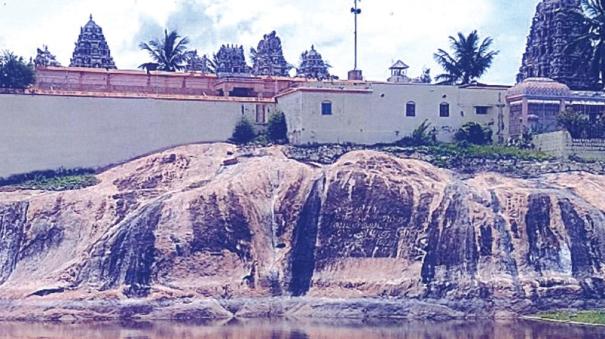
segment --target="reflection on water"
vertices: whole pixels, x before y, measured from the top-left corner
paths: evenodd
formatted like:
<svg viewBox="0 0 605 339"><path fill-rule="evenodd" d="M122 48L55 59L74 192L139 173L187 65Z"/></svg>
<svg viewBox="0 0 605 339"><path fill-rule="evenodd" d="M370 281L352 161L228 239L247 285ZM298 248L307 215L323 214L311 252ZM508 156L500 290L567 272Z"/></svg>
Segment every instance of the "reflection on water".
<svg viewBox="0 0 605 339"><path fill-rule="evenodd" d="M466 338L477 339L500 338L537 338L541 339L574 338L605 338L605 328L577 326L529 321L508 321L494 322L490 321L464 322L424 322L392 321L388 322L348 321L339 320L334 322L311 320L283 321L279 320L230 320L230 321L199 323L161 322L58 324L52 323L0 323L0 338L134 338L139 339L150 338L197 338L242 339L301 339L314 338L329 339L414 338Z"/></svg>

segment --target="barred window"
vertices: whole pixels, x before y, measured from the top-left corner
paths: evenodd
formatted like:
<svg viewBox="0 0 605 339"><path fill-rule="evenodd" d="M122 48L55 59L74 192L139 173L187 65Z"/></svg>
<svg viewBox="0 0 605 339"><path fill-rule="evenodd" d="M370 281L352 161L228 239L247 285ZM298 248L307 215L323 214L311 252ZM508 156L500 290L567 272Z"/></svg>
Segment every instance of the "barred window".
<svg viewBox="0 0 605 339"><path fill-rule="evenodd" d="M323 101L321 105L321 109L322 115L332 115L332 102L330 101Z"/></svg>
<svg viewBox="0 0 605 339"><path fill-rule="evenodd" d="M440 104L440 109L439 111L440 117L449 117L450 113L450 106L449 104L444 102Z"/></svg>
<svg viewBox="0 0 605 339"><path fill-rule="evenodd" d="M406 111L405 113L407 117L412 117L416 116L416 103L413 101L409 101L406 105Z"/></svg>

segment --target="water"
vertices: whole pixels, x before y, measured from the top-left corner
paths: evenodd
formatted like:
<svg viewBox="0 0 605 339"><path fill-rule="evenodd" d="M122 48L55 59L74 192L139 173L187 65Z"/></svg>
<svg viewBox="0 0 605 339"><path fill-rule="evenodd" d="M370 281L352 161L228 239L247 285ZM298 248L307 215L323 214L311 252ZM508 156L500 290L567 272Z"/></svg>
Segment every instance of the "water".
<svg viewBox="0 0 605 339"><path fill-rule="evenodd" d="M208 338L231 339L309 339L313 338L322 339L418 338L426 339L465 338L474 339L503 338L511 339L518 338L558 339L579 338L605 338L605 327L592 327L529 321L505 321L495 322L491 321L463 322L413 322L403 321L383 322L340 321L336 322L311 320L286 321L274 320L261 321L257 320L244 321L233 320L229 321L200 323L164 322L96 323L70 324L42 323L0 323L0 338L134 338L138 339L153 338Z"/></svg>

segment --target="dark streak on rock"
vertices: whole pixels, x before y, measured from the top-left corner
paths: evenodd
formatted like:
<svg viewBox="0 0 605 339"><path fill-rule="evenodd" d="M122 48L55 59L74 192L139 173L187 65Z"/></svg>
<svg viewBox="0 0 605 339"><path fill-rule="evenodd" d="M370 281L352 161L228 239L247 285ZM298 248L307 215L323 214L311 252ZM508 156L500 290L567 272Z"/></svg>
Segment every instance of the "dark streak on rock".
<svg viewBox="0 0 605 339"><path fill-rule="evenodd" d="M492 254L492 242L493 244L492 228L488 225L481 225L480 228L479 244L480 246L480 255L485 257L493 255Z"/></svg>
<svg viewBox="0 0 605 339"><path fill-rule="evenodd" d="M248 220L248 216L244 214L245 209L242 206L241 198L230 192L226 201L220 203L216 194L212 194L206 199L201 197L190 204L189 209L193 232L194 237L190 245L192 253L202 251L219 252L225 249L233 253L236 253L241 260L248 261L252 261L251 247L250 243L252 238L250 227ZM220 211L221 205L225 205L226 213Z"/></svg>
<svg viewBox="0 0 605 339"><path fill-rule="evenodd" d="M548 195L542 194L531 194L528 200L528 210L525 218L526 230L529 248L527 257L529 264L533 267L536 272L541 273L546 270L554 270L563 271L563 269L559 254L561 247L556 235L550 227L551 220L550 213L552 206L551 199Z"/></svg>
<svg viewBox="0 0 605 339"><path fill-rule="evenodd" d="M315 182L303 207L294 231L291 259L291 276L288 289L293 296L301 296L307 293L310 287L314 269L315 269L315 248L317 240L318 225L321 207L321 194L326 179L322 177Z"/></svg>
<svg viewBox="0 0 605 339"><path fill-rule="evenodd" d="M319 268L331 263L332 259L348 257L359 258L394 258L397 254L400 233L400 229L409 224L412 215L413 201L412 191L404 187L405 194L388 187L397 184L387 182L386 179L378 176L371 178L366 173L354 172L350 176L350 180L346 182L340 177L329 184L326 201L323 205L319 233L319 240L322 244L317 253L317 264Z"/></svg>
<svg viewBox="0 0 605 339"><path fill-rule="evenodd" d="M21 252L18 259L20 259L44 253L54 246L58 246L63 240L64 236L64 231L62 228L55 226L47 226L42 230L37 233L32 240L23 243Z"/></svg>
<svg viewBox="0 0 605 339"><path fill-rule="evenodd" d="M30 295L34 296L46 296L51 294L62 293L65 291L65 288L59 287L61 288L54 288L42 289L35 292Z"/></svg>
<svg viewBox="0 0 605 339"><path fill-rule="evenodd" d="M498 232L499 238L498 247L502 254L502 264L504 265L503 270L512 276L516 286L518 283L518 268L517 263L513 256L514 247L511 235L506 228L506 222L504 218L501 214L500 203L497 196L494 191L490 191L492 210L495 214L494 221L494 229ZM514 221L511 225L511 231L515 232L519 230L513 230L513 226L517 227Z"/></svg>
<svg viewBox="0 0 605 339"><path fill-rule="evenodd" d="M18 203L0 204L0 284L4 283L11 275L18 261L18 257L21 244L23 240L23 229L26 222L27 211L29 206L28 202L16 202Z"/></svg>
<svg viewBox="0 0 605 339"><path fill-rule="evenodd" d="M438 248L440 233L440 219L444 212L447 199L447 197L444 197L439 206L433 213L427 231L427 244L424 250L426 252L421 269L421 279L423 283L428 284L434 279L436 266L438 265Z"/></svg>
<svg viewBox="0 0 605 339"><path fill-rule="evenodd" d="M576 211L574 207L568 199L559 199L559 207L561 211L561 216L569 237L572 263L572 272L575 277L586 277L592 275L593 271L593 266L600 271L600 261L594 260L597 256L591 253L592 249L586 230L586 224Z"/></svg>
<svg viewBox="0 0 605 339"><path fill-rule="evenodd" d="M148 295L151 283L152 267L155 261L155 237L154 232L160 219L162 206L161 202L155 202L139 211L131 217L126 219L117 227L112 229L113 233L107 235L96 244L92 251L93 257L80 274L79 281L95 280L101 282L103 289L114 288L122 284L127 285L123 292L130 297L140 297Z"/></svg>
<svg viewBox="0 0 605 339"><path fill-rule="evenodd" d="M456 276L468 276L472 278L476 275L479 258L479 252L474 228L469 218L468 208L463 202L463 198L467 195L464 187L458 183L447 188L445 196L440 205L434 212L427 232L428 238L426 253L421 271L421 279L423 283L428 284L432 282L435 276L435 271L438 266L444 266L454 282ZM455 284L449 284L452 289Z"/></svg>

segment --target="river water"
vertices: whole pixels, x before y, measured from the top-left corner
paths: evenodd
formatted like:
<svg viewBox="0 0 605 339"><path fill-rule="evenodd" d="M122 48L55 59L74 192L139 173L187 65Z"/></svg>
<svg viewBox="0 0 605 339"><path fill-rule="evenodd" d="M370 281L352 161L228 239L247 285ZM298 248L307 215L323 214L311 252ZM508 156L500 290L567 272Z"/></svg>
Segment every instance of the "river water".
<svg viewBox="0 0 605 339"><path fill-rule="evenodd" d="M0 323L0 338L131 338L135 339L154 338L208 338L241 339L305 339L309 338L334 339L406 338L464 338L477 339L500 338L512 339L521 338L525 339L536 338L544 339L593 338L605 338L605 327L590 327L522 320L518 321L436 322L417 322L401 321L381 322L341 321L333 322L329 321L305 320L290 321L272 320L260 321L256 320L244 321L230 320L232 321L198 323L160 322L59 324L53 323Z"/></svg>

